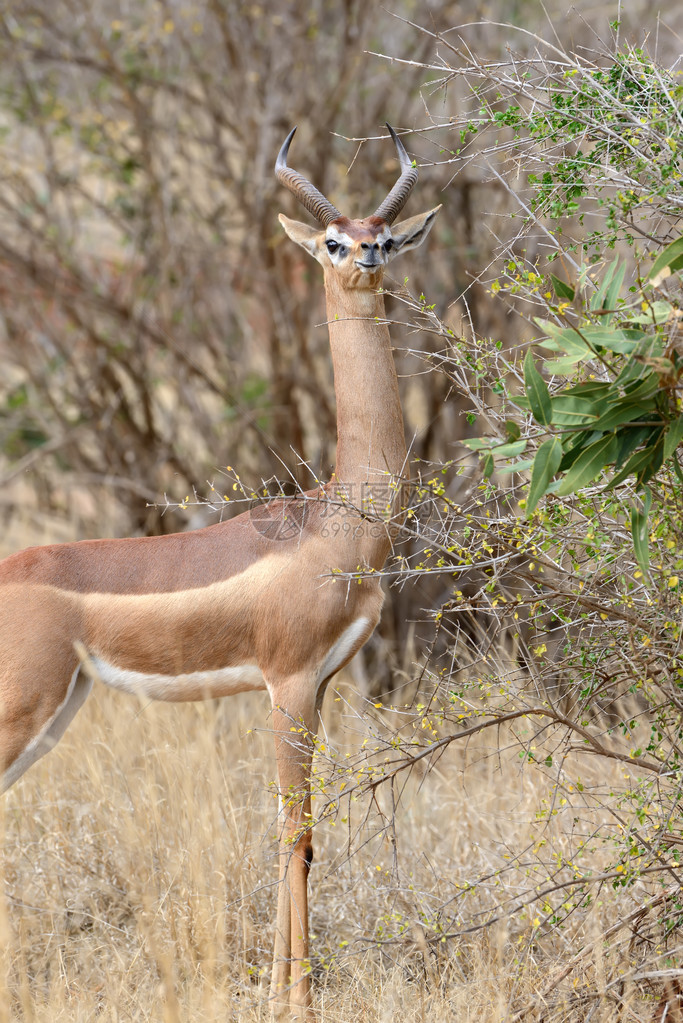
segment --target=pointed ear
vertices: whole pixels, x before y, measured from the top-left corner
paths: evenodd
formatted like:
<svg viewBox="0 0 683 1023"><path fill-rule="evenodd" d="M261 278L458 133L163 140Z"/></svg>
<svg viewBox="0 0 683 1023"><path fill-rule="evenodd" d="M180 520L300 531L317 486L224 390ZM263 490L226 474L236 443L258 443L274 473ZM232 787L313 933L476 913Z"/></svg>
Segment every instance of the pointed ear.
<svg viewBox="0 0 683 1023"><path fill-rule="evenodd" d="M441 205L425 213L417 215L401 222L391 228L394 245L389 254L389 259L393 259L398 254L418 247L426 238L441 208Z"/></svg>
<svg viewBox="0 0 683 1023"><path fill-rule="evenodd" d="M289 238L298 244L315 257L317 254L321 234L321 230L291 219L282 214L279 214L279 220Z"/></svg>

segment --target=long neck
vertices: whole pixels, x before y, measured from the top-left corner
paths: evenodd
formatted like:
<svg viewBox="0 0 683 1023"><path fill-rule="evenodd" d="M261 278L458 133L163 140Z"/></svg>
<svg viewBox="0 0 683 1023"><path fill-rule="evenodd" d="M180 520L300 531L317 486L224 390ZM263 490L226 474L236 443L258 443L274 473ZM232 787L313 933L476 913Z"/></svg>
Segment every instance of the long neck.
<svg viewBox="0 0 683 1023"><path fill-rule="evenodd" d="M338 442L337 447L336 479L343 484L385 489L391 478L405 476L407 469L403 419L388 326L386 322L383 296L374 290L342 289L334 279L326 279L327 314L336 393Z"/></svg>

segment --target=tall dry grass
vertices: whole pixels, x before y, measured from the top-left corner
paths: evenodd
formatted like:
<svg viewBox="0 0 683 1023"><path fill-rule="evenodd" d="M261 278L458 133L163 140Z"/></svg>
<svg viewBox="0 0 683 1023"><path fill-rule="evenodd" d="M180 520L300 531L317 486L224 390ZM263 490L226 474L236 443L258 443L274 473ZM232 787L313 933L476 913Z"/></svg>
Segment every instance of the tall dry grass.
<svg viewBox="0 0 683 1023"><path fill-rule="evenodd" d="M0 1020L46 1021L125 1020L267 1020L268 982L276 893L276 803L267 698L257 693L199 705L144 705L98 686L58 748L30 771L6 796L3 806ZM356 800L316 828L311 890L315 1003L322 1021L458 1020L501 1021L526 1008L525 1019L583 1020L579 991L584 984L600 1019L643 1019L634 996L616 1013L608 985L629 969L629 944L602 961L600 934L637 906L638 894L605 890L594 906L543 940L524 908L479 930L501 901L513 909L537 869L558 853L570 858L576 842L576 808L539 825L535 815L544 798L542 775L521 771L516 752L453 744L427 777L415 773L392 794L387 785ZM323 740L342 758L373 738L372 713L341 682L342 698L327 697ZM461 935L434 942L433 922L439 916L461 924ZM526 854L510 869L508 853L526 848ZM548 983L564 969L565 987ZM608 991L595 1005L596 985Z"/></svg>

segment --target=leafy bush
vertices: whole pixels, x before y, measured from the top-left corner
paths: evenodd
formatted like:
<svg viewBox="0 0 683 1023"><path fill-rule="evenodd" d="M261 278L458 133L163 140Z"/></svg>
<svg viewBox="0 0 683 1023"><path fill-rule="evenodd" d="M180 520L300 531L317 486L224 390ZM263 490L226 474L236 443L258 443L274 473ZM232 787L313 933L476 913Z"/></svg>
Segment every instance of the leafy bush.
<svg viewBox="0 0 683 1023"><path fill-rule="evenodd" d="M634 919L645 899L656 908L644 926L637 956L678 968L675 936L681 924L679 871L683 834L683 675L681 607L683 600L683 505L680 310L683 241L676 226L683 203L683 133L680 78L638 49L606 50L593 62L549 46L545 56L511 53L507 62L453 61L446 39L440 56L445 86L464 78L477 109L446 113L442 150L453 169L479 161L499 184L518 183L519 232L500 252L488 289L526 320L529 342L520 349L497 338L459 338L423 301L414 305L415 319L441 339L439 357L425 356L466 397L466 413L476 435L463 443L480 457L424 467L418 490L429 509L419 514L420 555L398 567L397 577L438 575L446 595L433 613L436 635L423 672L435 686L417 718L416 731L404 740L402 770L440 754L446 746L492 732L518 747L520 760L547 782L536 820L546 846L541 861L509 848L499 864L500 874L527 866L532 882L509 903L505 886L487 915L475 899L468 918L463 894L449 934L508 915L531 926L532 940L572 926L572 918L587 911L606 884L622 894L621 920ZM568 851L549 837L557 813L568 813L577 831Z"/></svg>

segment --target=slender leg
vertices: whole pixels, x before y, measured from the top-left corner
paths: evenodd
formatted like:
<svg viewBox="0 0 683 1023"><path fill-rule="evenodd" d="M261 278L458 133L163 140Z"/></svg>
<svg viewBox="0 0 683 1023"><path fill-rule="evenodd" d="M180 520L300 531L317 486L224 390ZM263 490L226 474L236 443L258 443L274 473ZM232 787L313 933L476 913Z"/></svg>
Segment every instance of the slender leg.
<svg viewBox="0 0 683 1023"><path fill-rule="evenodd" d="M0 751L11 749L10 738L16 743L20 741L23 747L21 751L1 774L3 763L0 757L0 793L8 788L31 766L39 759L53 749L84 702L92 687L92 680L83 674L78 665L75 669L63 700L56 708L43 726L33 735L32 720L27 720L22 734L21 722L16 722L0 713ZM0 706L3 700L0 691Z"/></svg>
<svg viewBox="0 0 683 1023"><path fill-rule="evenodd" d="M28 768L55 746L89 693L93 682L81 670L73 645L73 636L78 633L80 622L71 602L49 587L23 590L18 584L2 586L2 600L0 604L0 782L0 793L12 785Z"/></svg>
<svg viewBox="0 0 683 1023"><path fill-rule="evenodd" d="M273 692L273 716L280 799L279 829L279 893L271 991L274 1015L287 1018L288 1011L294 1019L310 1020L310 979L307 888L309 871L313 853L311 829L307 825L311 811L310 782L313 724L315 720L315 692L310 700L302 700L302 686L294 699L280 704L275 697L283 694Z"/></svg>

